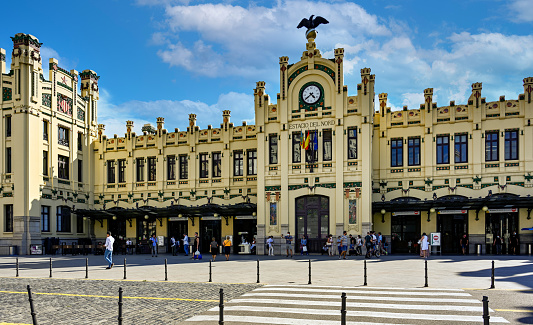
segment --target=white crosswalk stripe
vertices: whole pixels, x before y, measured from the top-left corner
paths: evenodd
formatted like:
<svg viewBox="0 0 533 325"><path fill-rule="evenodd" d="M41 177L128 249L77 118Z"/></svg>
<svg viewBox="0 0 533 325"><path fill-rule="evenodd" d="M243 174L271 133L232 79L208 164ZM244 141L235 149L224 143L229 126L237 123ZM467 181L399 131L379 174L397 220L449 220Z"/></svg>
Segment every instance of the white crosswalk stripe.
<svg viewBox="0 0 533 325"><path fill-rule="evenodd" d="M287 325L298 324L319 325L340 324L341 292L346 293L346 324L352 325L365 324L403 324L414 323L418 324L422 321L432 321L433 325L442 324L483 324L483 310L481 301L472 298L470 294L459 289L401 288L356 287L296 285L266 285L242 296L225 303L224 310L224 324L283 324ZM204 324L219 324L219 307L215 307L200 315L192 317L186 321ZM505 318L494 316L490 309L490 323L509 323Z"/></svg>

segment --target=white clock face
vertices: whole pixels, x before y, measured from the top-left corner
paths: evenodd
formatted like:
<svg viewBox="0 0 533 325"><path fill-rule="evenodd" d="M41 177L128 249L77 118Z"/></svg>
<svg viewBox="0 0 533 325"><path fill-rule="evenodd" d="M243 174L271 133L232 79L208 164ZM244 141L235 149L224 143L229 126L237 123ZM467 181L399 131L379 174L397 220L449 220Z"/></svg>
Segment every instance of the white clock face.
<svg viewBox="0 0 533 325"><path fill-rule="evenodd" d="M321 91L319 87L315 85L309 85L303 89L302 94L302 100L307 104L311 105L317 103L321 96Z"/></svg>

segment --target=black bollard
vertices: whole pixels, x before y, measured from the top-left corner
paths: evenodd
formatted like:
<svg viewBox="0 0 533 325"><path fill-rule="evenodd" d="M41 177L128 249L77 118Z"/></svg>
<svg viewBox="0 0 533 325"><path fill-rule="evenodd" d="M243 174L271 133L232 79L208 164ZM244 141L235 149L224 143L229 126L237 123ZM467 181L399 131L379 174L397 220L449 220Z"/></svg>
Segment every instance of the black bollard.
<svg viewBox="0 0 533 325"><path fill-rule="evenodd" d="M311 260L309 260L309 277L308 284L309 284L313 283L311 281Z"/></svg>
<svg viewBox="0 0 533 325"><path fill-rule="evenodd" d="M212 260L210 260L209 263L209 282L212 282Z"/></svg>
<svg viewBox="0 0 533 325"><path fill-rule="evenodd" d="M495 288L495 263L493 259L492 263L491 280L491 284L490 288L493 289Z"/></svg>
<svg viewBox="0 0 533 325"><path fill-rule="evenodd" d="M346 325L346 293L344 292L342 292L341 297L341 325Z"/></svg>
<svg viewBox="0 0 533 325"><path fill-rule="evenodd" d="M167 260L165 257L165 281L168 281L167 272Z"/></svg>
<svg viewBox="0 0 533 325"><path fill-rule="evenodd" d="M122 287L119 287L119 294L118 311L118 324L121 325L122 325L122 321L123 319L122 315L123 297L123 291Z"/></svg>
<svg viewBox="0 0 533 325"><path fill-rule="evenodd" d="M425 260L425 283L424 287L428 287L428 275L427 260Z"/></svg>
<svg viewBox="0 0 533 325"><path fill-rule="evenodd" d="M366 260L364 260L364 284L362 285L367 286L367 271Z"/></svg>
<svg viewBox="0 0 533 325"><path fill-rule="evenodd" d="M257 259L257 283L260 283L260 272L259 259Z"/></svg>
<svg viewBox="0 0 533 325"><path fill-rule="evenodd" d="M488 304L489 301L487 296L483 296L482 302L483 304L483 319L484 325L489 325L489 320L490 320Z"/></svg>
<svg viewBox="0 0 533 325"><path fill-rule="evenodd" d="M124 258L124 275L123 279L125 280L127 279L126 272L127 272L126 270L127 266L126 262L126 258Z"/></svg>
<svg viewBox="0 0 533 325"><path fill-rule="evenodd" d="M19 261L17 256L16 261L16 277L19 277Z"/></svg>
<svg viewBox="0 0 533 325"><path fill-rule="evenodd" d="M50 258L49 269L50 267L50 273L49 277L52 278L52 258Z"/></svg>
<svg viewBox="0 0 533 325"><path fill-rule="evenodd" d="M219 312L219 325L224 325L223 310L224 310L223 289L220 289Z"/></svg>
<svg viewBox="0 0 533 325"><path fill-rule="evenodd" d="M34 308L32 294L31 290L30 285L27 285L28 294L30 306L31 313L32 319L34 325L37 325L36 312L35 314Z"/></svg>

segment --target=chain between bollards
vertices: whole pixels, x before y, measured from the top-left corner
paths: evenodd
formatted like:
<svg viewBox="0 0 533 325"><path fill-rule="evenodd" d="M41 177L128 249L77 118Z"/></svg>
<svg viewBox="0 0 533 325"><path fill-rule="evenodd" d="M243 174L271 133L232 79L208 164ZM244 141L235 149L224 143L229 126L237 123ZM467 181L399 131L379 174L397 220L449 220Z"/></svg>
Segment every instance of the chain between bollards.
<svg viewBox="0 0 533 325"><path fill-rule="evenodd" d="M209 282L212 282L212 260L210 260L209 263Z"/></svg>
<svg viewBox="0 0 533 325"><path fill-rule="evenodd" d="M428 287L428 275L427 260L425 260L425 283L424 287Z"/></svg>
<svg viewBox="0 0 533 325"><path fill-rule="evenodd" d="M490 288L493 289L495 288L495 263L493 259L492 263L491 278L491 284Z"/></svg>
<svg viewBox="0 0 533 325"><path fill-rule="evenodd" d="M221 287L220 291L219 306L219 325L224 325L224 319L223 315L224 305L223 295L223 290Z"/></svg>
<svg viewBox="0 0 533 325"><path fill-rule="evenodd" d="M86 258L86 273L85 277L87 280L88 276L88 258Z"/></svg>
<svg viewBox="0 0 533 325"><path fill-rule="evenodd" d="M126 271L127 267L126 258L124 258L124 275L123 279L126 280L127 278L127 273L126 275L127 269Z"/></svg>
<svg viewBox="0 0 533 325"><path fill-rule="evenodd" d="M36 314L34 308L32 294L31 290L30 285L27 285L27 288L29 300L31 313L33 324L33 325L37 325L38 323L37 324Z"/></svg>
<svg viewBox="0 0 533 325"><path fill-rule="evenodd" d="M123 297L123 291L122 287L119 287L119 293L118 310L118 324L121 325L122 325L122 321L123 319L122 315Z"/></svg>
<svg viewBox="0 0 533 325"><path fill-rule="evenodd" d="M168 281L167 272L167 260L165 257L165 281Z"/></svg>
<svg viewBox="0 0 533 325"><path fill-rule="evenodd" d="M311 281L311 261L309 258L309 277L308 284L309 284L313 283Z"/></svg>
<svg viewBox="0 0 533 325"><path fill-rule="evenodd" d="M49 266L50 270L50 272L49 277L52 278L52 258L50 258Z"/></svg>
<svg viewBox="0 0 533 325"><path fill-rule="evenodd" d="M489 301L487 296L483 296L482 302L483 304L483 319L484 325L489 325L489 320L490 320L488 304Z"/></svg>
<svg viewBox="0 0 533 325"><path fill-rule="evenodd" d="M367 269L366 260L364 260L364 284L362 285L367 286Z"/></svg>
<svg viewBox="0 0 533 325"><path fill-rule="evenodd" d="M257 283L260 283L260 272L259 259L257 259Z"/></svg>
<svg viewBox="0 0 533 325"><path fill-rule="evenodd" d="M17 256L16 261L16 277L19 277L19 260Z"/></svg>
<svg viewBox="0 0 533 325"><path fill-rule="evenodd" d="M341 297L341 325L346 325L346 293L344 292L342 292Z"/></svg>

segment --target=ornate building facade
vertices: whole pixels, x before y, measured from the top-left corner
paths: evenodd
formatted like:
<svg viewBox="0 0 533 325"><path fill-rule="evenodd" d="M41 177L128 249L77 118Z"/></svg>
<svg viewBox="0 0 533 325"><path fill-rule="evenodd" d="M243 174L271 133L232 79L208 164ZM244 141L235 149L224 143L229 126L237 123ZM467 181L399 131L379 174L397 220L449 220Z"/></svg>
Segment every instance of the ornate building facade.
<svg viewBox="0 0 533 325"><path fill-rule="evenodd" d="M440 232L443 253L459 253L459 237L467 233L473 251L477 243L484 252L489 252L495 235L508 239L513 230L520 234L522 249L533 241L533 232L520 229L531 226L533 171L532 78L523 79L524 92L516 99L487 102L482 94L482 83L474 83L468 103L436 106L431 88L424 90L425 102L418 108L391 112L387 105L387 93L374 94L375 77L368 68L361 69L361 82L354 86L354 95L349 95L349 86L344 85L343 48L335 49L333 58L323 58L314 41L316 33L309 33L306 48L299 61L291 64L288 57L280 57L280 89L272 101L263 82L257 82L254 92L255 125L235 125L230 120L230 110L224 111L220 125L199 129L195 114L190 114L188 129L167 131L162 117L158 117L156 128L146 124L141 135L132 132L133 122L127 120L125 136L105 136L105 126L97 124L98 77L94 71L65 71L51 58L48 80L43 77L39 53L40 43L34 36L23 34L14 35L11 70L5 70L5 50L0 48L3 122L1 127L2 183L2 228L0 244L20 246L21 253L28 253L30 244L40 244L44 238L54 237L63 242L100 241L111 229L120 241L130 238L140 243L152 234L168 237L198 232L205 247L212 237L233 236L236 251L242 238L257 239L258 252L263 254L266 237L273 236L277 245L288 231L297 238L306 235L311 251L319 251L328 234L340 235L344 229L353 235L363 234L372 229L380 231L390 239L393 252L408 253L422 232Z"/></svg>

